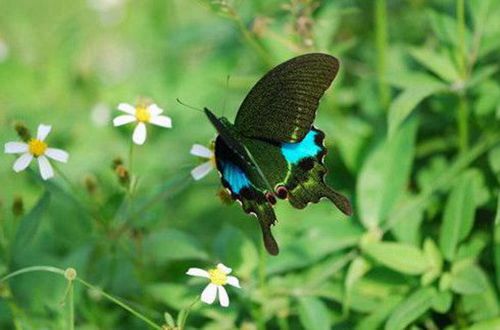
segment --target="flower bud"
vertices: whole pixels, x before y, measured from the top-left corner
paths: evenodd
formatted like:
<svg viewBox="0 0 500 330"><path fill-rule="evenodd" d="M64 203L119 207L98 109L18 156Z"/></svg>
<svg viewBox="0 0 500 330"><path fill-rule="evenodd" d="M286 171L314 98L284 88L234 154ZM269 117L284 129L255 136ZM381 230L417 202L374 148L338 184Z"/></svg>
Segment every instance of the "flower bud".
<svg viewBox="0 0 500 330"><path fill-rule="evenodd" d="M23 200L21 196L16 196L12 204L12 212L14 216L18 217L23 215L24 213L24 205Z"/></svg>
<svg viewBox="0 0 500 330"><path fill-rule="evenodd" d="M15 129L18 135L22 141L27 142L32 138L31 134L29 130L24 124L20 123L16 123L14 126Z"/></svg>

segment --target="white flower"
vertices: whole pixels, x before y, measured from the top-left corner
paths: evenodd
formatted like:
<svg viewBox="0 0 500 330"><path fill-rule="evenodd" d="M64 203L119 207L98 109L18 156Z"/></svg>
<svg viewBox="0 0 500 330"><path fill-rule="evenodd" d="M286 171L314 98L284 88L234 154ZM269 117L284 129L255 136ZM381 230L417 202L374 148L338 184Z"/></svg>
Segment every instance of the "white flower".
<svg viewBox="0 0 500 330"><path fill-rule="evenodd" d="M135 107L126 103L120 103L117 109L127 114L121 115L113 119L114 126L119 126L130 123L135 122L137 123L133 133L133 142L136 144L141 145L145 142L147 134L146 129L146 123L168 128L172 127L172 122L170 117L162 115L163 109L159 108L156 104L151 104L147 106L143 105L138 105Z"/></svg>
<svg viewBox="0 0 500 330"><path fill-rule="evenodd" d="M207 161L196 167L191 171L191 175L195 180L199 180L208 175L210 171L216 167L215 162L215 156L213 151L206 147L202 145L198 144L194 144L191 149L190 152L192 155L207 159Z"/></svg>
<svg viewBox="0 0 500 330"><path fill-rule="evenodd" d="M14 163L13 168L16 173L26 169L34 158L37 159L41 175L44 180L46 180L54 176L53 168L49 162L48 158L54 159L54 160L66 163L68 160L69 156L67 152L63 150L54 148L49 148L45 140L51 130L51 126L41 124L38 126L37 137L31 139L28 143L20 142L7 142L4 147L4 152L8 154L22 154Z"/></svg>
<svg viewBox="0 0 500 330"><path fill-rule="evenodd" d="M211 305L215 300L218 293L220 305L223 307L229 306L229 298L225 289L224 285L228 284L234 287L240 288L239 280L233 276L228 276L232 270L221 263L219 263L216 268L206 271L199 268L189 268L186 275L208 278L211 282L206 286L201 295L201 301Z"/></svg>

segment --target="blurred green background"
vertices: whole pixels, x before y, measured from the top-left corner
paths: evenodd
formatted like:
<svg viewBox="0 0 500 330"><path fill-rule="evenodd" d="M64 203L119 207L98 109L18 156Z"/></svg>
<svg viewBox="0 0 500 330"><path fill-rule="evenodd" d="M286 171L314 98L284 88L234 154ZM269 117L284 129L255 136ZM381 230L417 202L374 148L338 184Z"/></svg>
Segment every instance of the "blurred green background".
<svg viewBox="0 0 500 330"><path fill-rule="evenodd" d="M116 296L162 326L165 312L175 315L199 294L205 282L190 279L184 274L188 267L211 267L219 261L231 267L242 282L242 290L229 288L231 307L197 305L186 323L189 329L499 329L500 243L499 187L500 177L500 77L498 64L500 47L500 2L492 0L330 0L259 0L253 1L127 0L3 0L0 4L0 142L18 141L14 126L21 121L34 133L39 123L53 125L48 144L70 151L70 162L59 166L71 184L57 174L55 179L42 183L34 163L31 172L13 173L13 155L0 156L0 277L33 264L75 268L79 276L97 287L89 290L76 282L73 300L65 296L67 282L59 275L43 272L25 274L0 283L0 329L69 329L71 321L77 329L145 329L149 325L103 297L101 290ZM269 68L300 53L323 51L341 59L341 72L321 102L315 124L326 132L328 183L347 194L356 208L354 217L344 217L327 200L299 211L282 201L276 208L279 223L273 229L282 250L278 257L267 256L262 249L256 220L244 214L238 205L225 206L217 195L221 184L215 172L198 183L189 178L189 171L200 162L188 153L192 143L209 144L215 133L204 115L177 104L176 98L233 119L239 104L251 87ZM173 129L149 128L150 135L145 145L136 148L133 173L139 180L135 194L129 199L111 166L117 156L128 162L132 126L112 128L118 102L134 103L141 98L153 99L173 120ZM74 301L75 317L72 322L70 299Z"/></svg>

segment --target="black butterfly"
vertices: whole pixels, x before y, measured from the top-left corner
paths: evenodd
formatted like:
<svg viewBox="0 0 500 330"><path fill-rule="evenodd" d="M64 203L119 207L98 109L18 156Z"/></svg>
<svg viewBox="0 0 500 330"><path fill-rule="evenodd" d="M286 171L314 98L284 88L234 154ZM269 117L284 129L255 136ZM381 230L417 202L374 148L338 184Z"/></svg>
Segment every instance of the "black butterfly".
<svg viewBox="0 0 500 330"><path fill-rule="evenodd" d="M277 255L279 250L270 228L277 220L272 206L277 202L276 198L288 199L292 206L299 209L306 207L309 202L317 203L322 197L327 197L346 215L352 215L352 210L349 200L325 184L324 179L327 170L322 161L327 151L323 144L324 133L312 126L320 98L331 84L339 69L339 61L334 57L319 52L296 57L279 65L267 73L251 90L239 108L234 124L224 117L218 118L209 110L205 108L205 113L218 132L215 144L215 156L222 183L230 191L232 198L240 201L245 212L256 215L262 230L265 247L270 254Z"/></svg>

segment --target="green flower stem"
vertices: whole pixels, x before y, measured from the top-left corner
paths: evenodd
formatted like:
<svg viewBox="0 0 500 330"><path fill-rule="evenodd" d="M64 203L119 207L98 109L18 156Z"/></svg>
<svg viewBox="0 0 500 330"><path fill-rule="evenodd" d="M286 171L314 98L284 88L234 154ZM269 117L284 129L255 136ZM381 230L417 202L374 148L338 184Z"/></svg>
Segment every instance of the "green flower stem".
<svg viewBox="0 0 500 330"><path fill-rule="evenodd" d="M460 74L464 84L468 78L466 39L465 30L466 32L465 19L465 0L457 0L456 3L457 28L458 46L457 52L458 52ZM465 90L459 90L459 99L457 115L457 122L459 141L459 149L461 153L467 152L469 145L469 127L468 123L469 115L469 108L465 94Z"/></svg>
<svg viewBox="0 0 500 330"><path fill-rule="evenodd" d="M69 313L69 328L70 330L74 330L75 321L74 310L74 292L73 281L69 281L69 290L68 295L69 307L68 305Z"/></svg>
<svg viewBox="0 0 500 330"><path fill-rule="evenodd" d="M385 81L387 57L388 40L387 27L387 7L386 0L375 0L375 29L376 49L377 65L376 63L378 87L382 108L387 110L390 100L390 89Z"/></svg>
<svg viewBox="0 0 500 330"><path fill-rule="evenodd" d="M89 288L98 292L104 297L121 307L146 323L152 328L155 329L162 330L162 327L128 305L122 302L116 298L108 294L97 287L85 281L79 277L76 277L74 280ZM0 283L8 280L22 274L41 271L42 272L49 272L53 273L58 274L66 278L65 275L65 270L56 267L48 266L33 266L31 267L27 267L11 273L0 279ZM68 292L68 296L70 300L70 307L69 305L70 312L69 317L74 327L74 316L73 293L73 286L71 285ZM72 327L69 329L73 329Z"/></svg>
<svg viewBox="0 0 500 330"><path fill-rule="evenodd" d="M458 131L459 143L459 147L460 153L464 153L468 150L469 146L469 127L468 123L469 113L469 108L467 100L465 94L460 94L459 97L458 109L457 120Z"/></svg>
<svg viewBox="0 0 500 330"><path fill-rule="evenodd" d="M78 277L75 280L87 287L94 290L98 292L106 298L126 310L152 327L152 328L161 330L163 328L162 327L128 305L122 302L116 298L99 289L99 288L89 283Z"/></svg>
<svg viewBox="0 0 500 330"><path fill-rule="evenodd" d="M177 326L179 327L179 330L184 330L186 322L191 311L200 301L200 296L197 296L190 305L186 308L182 314L183 315L179 314L179 318Z"/></svg>

